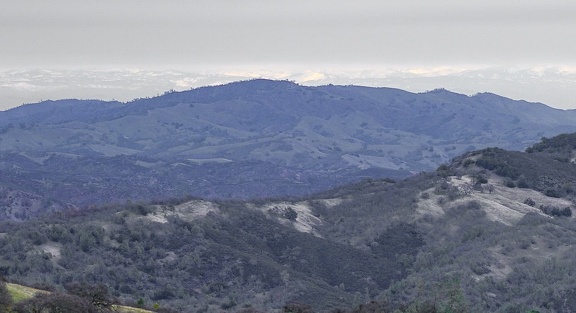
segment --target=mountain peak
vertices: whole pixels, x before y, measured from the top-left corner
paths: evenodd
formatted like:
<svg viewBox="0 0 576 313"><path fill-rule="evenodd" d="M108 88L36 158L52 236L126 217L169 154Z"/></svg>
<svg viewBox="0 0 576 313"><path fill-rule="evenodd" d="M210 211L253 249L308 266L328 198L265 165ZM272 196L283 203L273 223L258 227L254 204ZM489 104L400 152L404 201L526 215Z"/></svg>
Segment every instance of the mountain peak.
<svg viewBox="0 0 576 313"><path fill-rule="evenodd" d="M277 89L301 86L296 83L292 81L286 80L276 80L261 78L253 79L235 82L230 83L220 86L226 88L242 87L246 88L257 89L255 90L262 89Z"/></svg>
<svg viewBox="0 0 576 313"><path fill-rule="evenodd" d="M494 146L512 150L524 149L544 136L576 131L576 112L565 112L543 106L536 111L525 107L519 111L518 101L509 100L502 106L497 101L485 102L442 89L420 94L405 92L397 89L350 86L307 87L288 81L255 79L218 86L204 87L182 92L170 92L158 97L139 99L126 103L73 100L52 101L0 113L0 150L3 160L14 160L13 164L7 163L3 177L34 177L34 181L69 177L78 189L71 202L79 205L92 202L110 202L118 199L119 188L139 199L161 196L158 186L172 185L169 196L192 192L194 196L235 198L298 195L319 191L365 178L402 178L414 173L431 170L464 152ZM49 194L56 191L56 184L25 185L23 190ZM92 185L75 184L81 168ZM112 189L103 175L118 180ZM157 173L151 183L143 177ZM25 157L33 162L23 162L19 157ZM134 184L133 177L142 177Z"/></svg>

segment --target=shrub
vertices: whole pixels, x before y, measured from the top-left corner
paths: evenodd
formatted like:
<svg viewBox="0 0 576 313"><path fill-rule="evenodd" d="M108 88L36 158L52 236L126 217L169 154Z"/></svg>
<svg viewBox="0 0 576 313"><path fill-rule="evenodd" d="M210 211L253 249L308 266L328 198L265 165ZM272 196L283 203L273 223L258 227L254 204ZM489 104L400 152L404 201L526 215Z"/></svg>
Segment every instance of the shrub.
<svg viewBox="0 0 576 313"><path fill-rule="evenodd" d="M437 200L437 204L440 205L444 205L446 202L446 198L444 197L439 197Z"/></svg>
<svg viewBox="0 0 576 313"><path fill-rule="evenodd" d="M283 312L286 313L312 313L314 312L310 306L306 304L298 303L288 303L290 304L286 304L283 308Z"/></svg>
<svg viewBox="0 0 576 313"><path fill-rule="evenodd" d="M466 159L463 163L462 165L466 168L475 163L474 162L474 161L470 159Z"/></svg>
<svg viewBox="0 0 576 313"><path fill-rule="evenodd" d="M561 196L559 192L557 190L553 189L548 189L545 191L545 195L549 197L560 198Z"/></svg>
<svg viewBox="0 0 576 313"><path fill-rule="evenodd" d="M536 203L535 202L533 199L529 198L527 198L524 202L524 204L534 207Z"/></svg>
<svg viewBox="0 0 576 313"><path fill-rule="evenodd" d="M520 188L528 188L530 187L526 179L522 177L522 178L519 179L517 185Z"/></svg>
<svg viewBox="0 0 576 313"><path fill-rule="evenodd" d="M95 285L91 285L86 283L79 283L76 282L65 285L66 290L71 294L87 300L94 306L100 308L111 308L113 300L111 298L109 294L108 287L102 284Z"/></svg>
<svg viewBox="0 0 576 313"><path fill-rule="evenodd" d="M481 205L478 201L474 200L467 202L466 207L468 209L472 209L477 210L481 209Z"/></svg>
<svg viewBox="0 0 576 313"><path fill-rule="evenodd" d="M504 183L506 187L513 188L517 187L516 186L515 182L511 179L506 179Z"/></svg>
<svg viewBox="0 0 576 313"><path fill-rule="evenodd" d="M293 221L297 219L298 214L292 207L288 207L288 209L284 212L283 216L288 219Z"/></svg>
<svg viewBox="0 0 576 313"><path fill-rule="evenodd" d="M569 217L573 214L570 207L566 207L562 209L559 208L555 206L547 205L546 206L542 205L539 208L542 212L550 216L562 217L561 216Z"/></svg>

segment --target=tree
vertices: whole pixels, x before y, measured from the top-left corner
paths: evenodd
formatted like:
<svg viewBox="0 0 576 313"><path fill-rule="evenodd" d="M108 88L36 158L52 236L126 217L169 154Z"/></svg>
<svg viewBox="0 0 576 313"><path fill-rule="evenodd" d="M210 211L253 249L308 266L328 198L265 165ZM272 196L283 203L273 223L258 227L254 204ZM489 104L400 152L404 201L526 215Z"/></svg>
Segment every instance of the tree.
<svg viewBox="0 0 576 313"><path fill-rule="evenodd" d="M102 284L92 285L82 282L83 283L73 282L65 286L66 290L71 294L87 300L94 306L101 309L108 309L112 307L112 300L109 294L108 287Z"/></svg>
<svg viewBox="0 0 576 313"><path fill-rule="evenodd" d="M8 290L4 281L0 281L0 313L10 312L10 309L12 305L12 298Z"/></svg>
<svg viewBox="0 0 576 313"><path fill-rule="evenodd" d="M297 218L298 214L292 207L288 207L288 208L284 214L282 215L286 218L290 220L295 221Z"/></svg>
<svg viewBox="0 0 576 313"><path fill-rule="evenodd" d="M362 304L360 305L355 309L350 312L352 313L386 313L387 311L382 305L376 302L372 301L372 302L366 304Z"/></svg>
<svg viewBox="0 0 576 313"><path fill-rule="evenodd" d="M536 204L536 203L533 199L529 198L527 198L524 202L524 204L534 207Z"/></svg>
<svg viewBox="0 0 576 313"><path fill-rule="evenodd" d="M286 313L312 313L314 312L310 306L309 305L300 303L293 302L286 304L283 308L283 312Z"/></svg>

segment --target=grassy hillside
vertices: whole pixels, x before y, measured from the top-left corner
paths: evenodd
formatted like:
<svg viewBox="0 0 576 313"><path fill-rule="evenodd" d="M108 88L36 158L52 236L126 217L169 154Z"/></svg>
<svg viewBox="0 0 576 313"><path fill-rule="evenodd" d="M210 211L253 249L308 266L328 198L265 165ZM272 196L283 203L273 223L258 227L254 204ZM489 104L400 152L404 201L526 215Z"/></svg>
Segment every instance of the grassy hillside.
<svg viewBox="0 0 576 313"><path fill-rule="evenodd" d="M47 294L51 292L43 290L22 285L13 283L6 283L6 286L9 292L12 297L14 304L22 301L27 300L40 293L45 293ZM117 312L124 313L153 313L153 311L143 309L120 305L113 305L113 309Z"/></svg>
<svg viewBox="0 0 576 313"><path fill-rule="evenodd" d="M17 284L11 283L7 283L6 286L12 297L13 301L17 303L18 302L31 298L38 293L47 293L47 291L42 290Z"/></svg>
<svg viewBox="0 0 576 313"><path fill-rule="evenodd" d="M465 152L494 146L520 151L545 136L576 130L576 112L553 109L542 104L517 101L490 94L467 96L440 89L424 93L412 93L396 89L352 86L302 86L286 81L253 80L178 92L172 92L156 97L123 103L92 100L59 100L26 105L0 113L0 170L2 174L0 185L0 219L22 220L53 211L74 207L78 208L127 201L148 201L186 195L215 199L244 199L279 196L304 196L367 178L404 178L421 171L429 171Z"/></svg>

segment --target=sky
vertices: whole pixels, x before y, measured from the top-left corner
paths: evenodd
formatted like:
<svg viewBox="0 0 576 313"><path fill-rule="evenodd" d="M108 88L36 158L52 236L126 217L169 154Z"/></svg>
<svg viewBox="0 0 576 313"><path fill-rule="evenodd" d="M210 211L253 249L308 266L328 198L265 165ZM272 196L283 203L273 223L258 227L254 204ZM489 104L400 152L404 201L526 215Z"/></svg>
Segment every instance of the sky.
<svg viewBox="0 0 576 313"><path fill-rule="evenodd" d="M556 101L549 105L565 108L576 108L574 99L576 63L576 1L570 0L436 0L358 0L354 1L332 0L166 0L0 0L0 73L40 69L83 70L180 71L189 73L216 74L238 77L266 76L289 77L302 73L354 78L362 78L362 73L380 73L380 77L399 72L426 77L498 68L504 72L528 70L532 73L554 71L555 79L566 75L565 89L554 88L557 100L548 100L547 96L529 100L545 102ZM510 89L509 94L523 99L521 91ZM17 82L4 82L4 86L21 86Z"/></svg>

